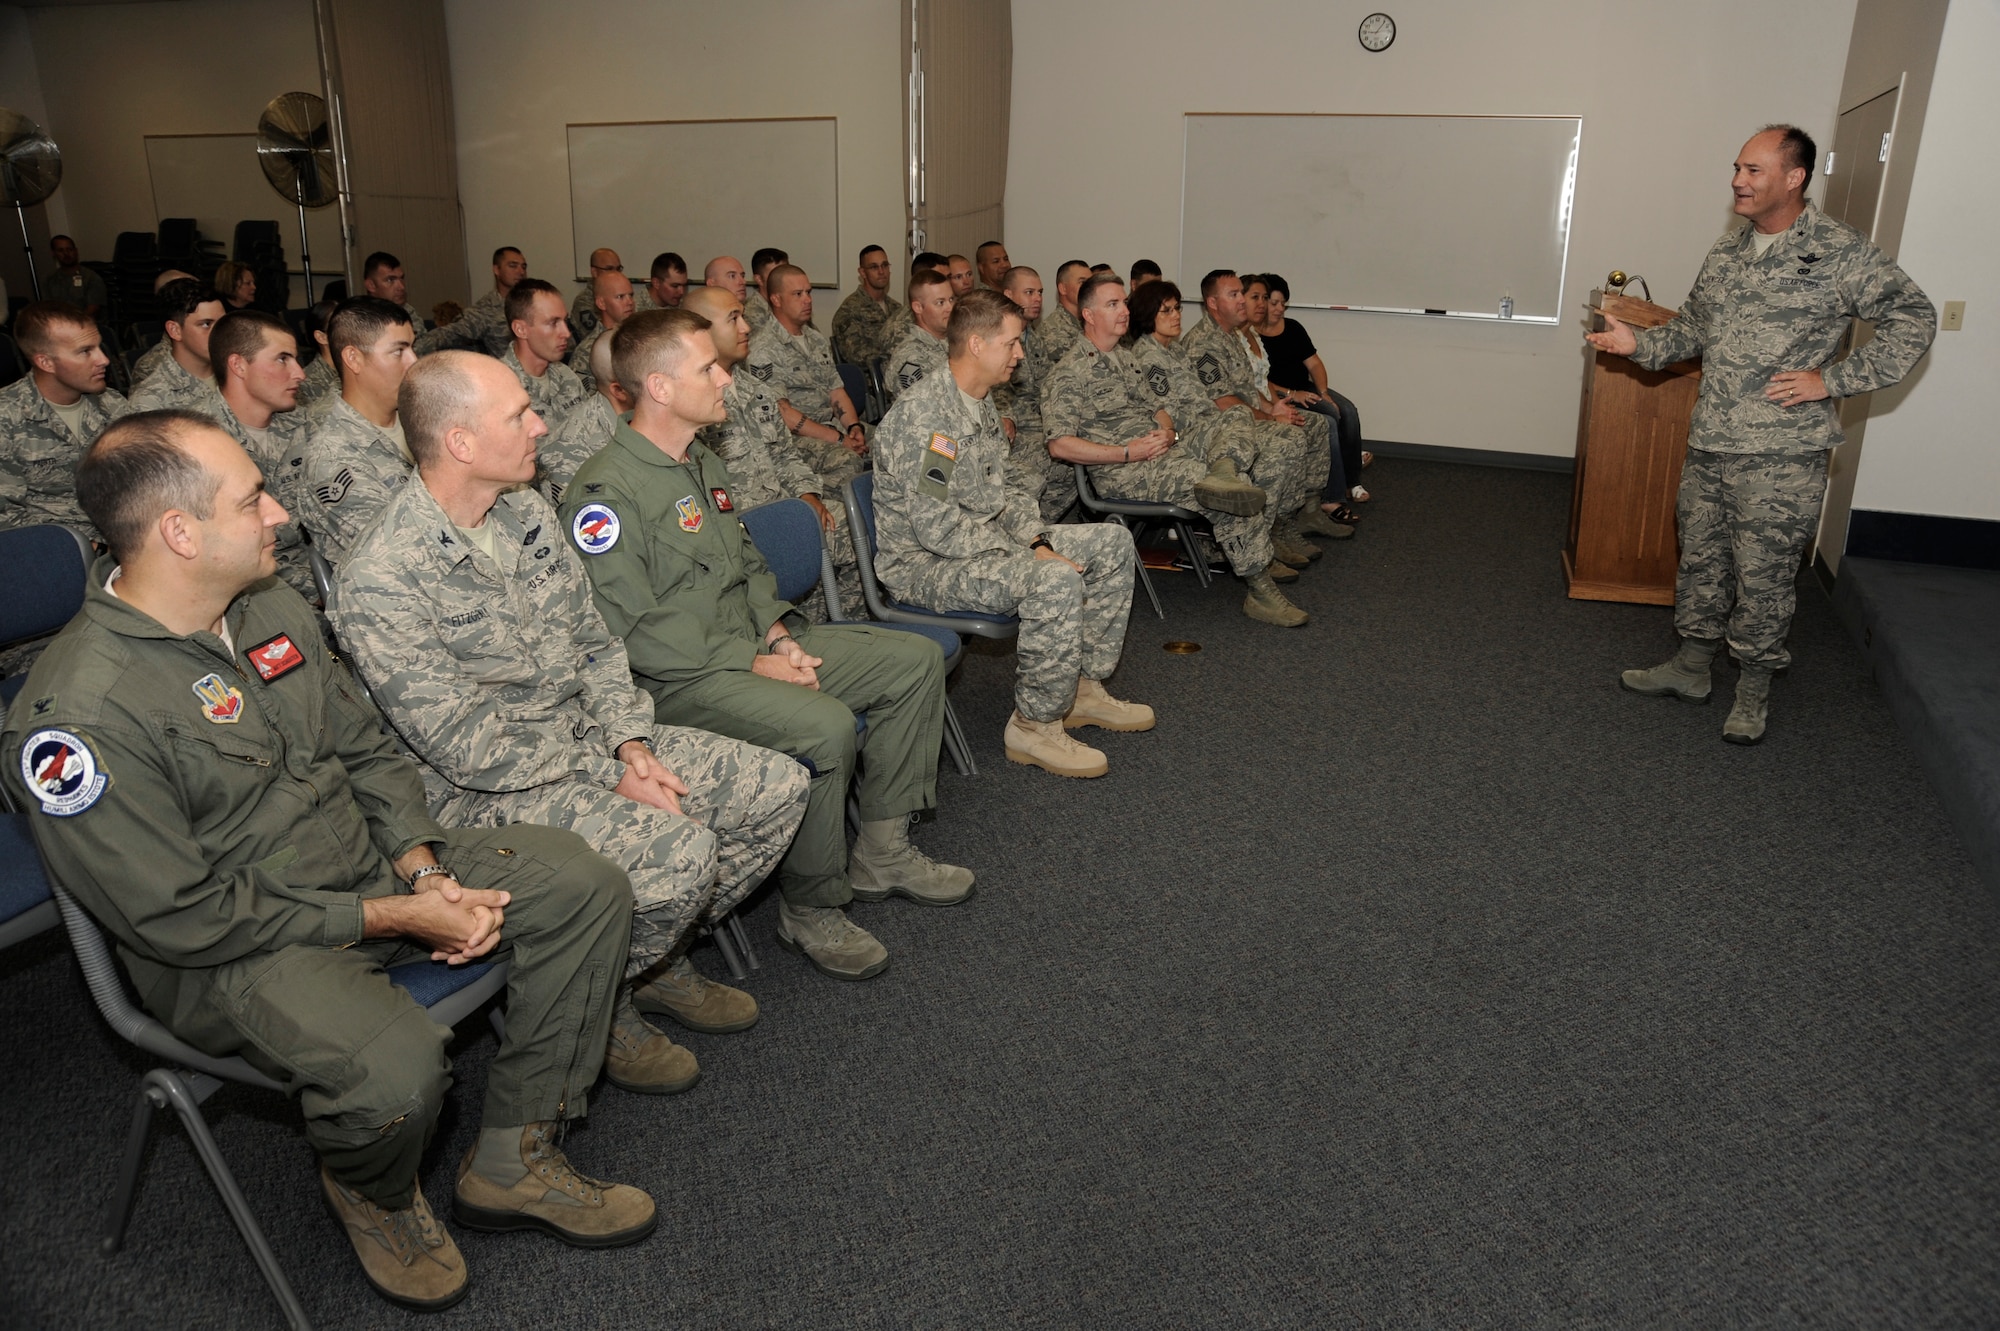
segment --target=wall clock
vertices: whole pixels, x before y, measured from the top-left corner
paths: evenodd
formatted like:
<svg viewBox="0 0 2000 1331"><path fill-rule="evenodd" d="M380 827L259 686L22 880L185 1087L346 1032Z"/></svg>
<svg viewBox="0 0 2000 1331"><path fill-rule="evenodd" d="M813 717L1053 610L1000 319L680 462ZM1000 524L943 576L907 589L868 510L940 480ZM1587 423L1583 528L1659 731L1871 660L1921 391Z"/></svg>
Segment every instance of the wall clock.
<svg viewBox="0 0 2000 1331"><path fill-rule="evenodd" d="M1358 39L1363 48L1372 53L1378 53L1387 49L1395 41L1396 25L1392 17L1385 13L1377 12L1368 15L1361 21L1358 31Z"/></svg>

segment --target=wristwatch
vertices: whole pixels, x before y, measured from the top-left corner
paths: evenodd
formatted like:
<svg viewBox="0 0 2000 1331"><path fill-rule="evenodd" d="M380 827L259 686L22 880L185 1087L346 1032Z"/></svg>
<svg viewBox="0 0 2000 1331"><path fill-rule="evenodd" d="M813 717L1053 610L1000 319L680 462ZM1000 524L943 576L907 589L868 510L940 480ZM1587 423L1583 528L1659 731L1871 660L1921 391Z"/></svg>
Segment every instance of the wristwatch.
<svg viewBox="0 0 2000 1331"><path fill-rule="evenodd" d="M434 863L419 868L412 873L408 880L408 884L413 890L421 879L430 876L441 875L456 878L449 868L440 863Z"/></svg>
<svg viewBox="0 0 2000 1331"><path fill-rule="evenodd" d="M1047 549L1053 552L1053 548L1046 535L1040 535L1030 543L1030 549Z"/></svg>

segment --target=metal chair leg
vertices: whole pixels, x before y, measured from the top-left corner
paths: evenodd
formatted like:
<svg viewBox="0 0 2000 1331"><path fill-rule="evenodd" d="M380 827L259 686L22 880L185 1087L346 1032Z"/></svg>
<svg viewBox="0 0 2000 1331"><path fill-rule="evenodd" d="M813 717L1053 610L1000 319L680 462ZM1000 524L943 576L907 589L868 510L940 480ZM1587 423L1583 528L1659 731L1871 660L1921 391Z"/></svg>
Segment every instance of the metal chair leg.
<svg viewBox="0 0 2000 1331"><path fill-rule="evenodd" d="M977 768L964 732L947 698L944 711L944 741L947 751L960 775L966 777L977 777Z"/></svg>
<svg viewBox="0 0 2000 1331"><path fill-rule="evenodd" d="M215 1186L270 1289L295 1331L311 1331L311 1323L207 1128L197 1097L177 1072L157 1068L145 1077L149 1102L156 1090L179 1116Z"/></svg>
<svg viewBox="0 0 2000 1331"><path fill-rule="evenodd" d="M732 978L740 982L747 978L748 973L732 941L729 923L734 920L733 913L729 921L725 921L711 930L711 935L721 953Z"/></svg>
<svg viewBox="0 0 2000 1331"><path fill-rule="evenodd" d="M726 922L727 927L750 970L757 971L761 969L761 965L750 939L748 932L739 915L733 911Z"/></svg>
<svg viewBox="0 0 2000 1331"><path fill-rule="evenodd" d="M1211 575L1206 558L1203 554L1193 532L1185 521L1176 521L1175 526L1180 540L1189 557L1199 585L1205 589L1211 584Z"/></svg>
<svg viewBox="0 0 2000 1331"><path fill-rule="evenodd" d="M141 1082L135 1105L125 1151L107 1220L106 1233L100 1244L100 1252L107 1257L120 1251L136 1201L137 1188L152 1130L155 1112L167 1104L165 1095L151 1087L150 1076Z"/></svg>

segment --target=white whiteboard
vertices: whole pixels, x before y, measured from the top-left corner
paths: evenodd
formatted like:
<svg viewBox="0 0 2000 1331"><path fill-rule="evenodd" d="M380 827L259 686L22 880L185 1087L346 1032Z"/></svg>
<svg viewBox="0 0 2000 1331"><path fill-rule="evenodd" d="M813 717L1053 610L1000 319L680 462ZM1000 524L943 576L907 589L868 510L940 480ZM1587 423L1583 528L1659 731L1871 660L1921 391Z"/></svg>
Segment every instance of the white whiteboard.
<svg viewBox="0 0 2000 1331"><path fill-rule="evenodd" d="M257 160L256 134L146 136L144 140L157 222L168 217L193 217L205 238L220 242L225 258L230 254L236 223L247 220L276 221L290 272L302 271L297 204L287 202L267 180ZM339 276L343 268L338 209L331 205L306 212L315 275L322 280Z"/></svg>
<svg viewBox="0 0 2000 1331"><path fill-rule="evenodd" d="M1497 319L1503 297L1512 296L1514 319L1551 324L1559 318L1581 127L1577 117L1536 117L1186 114L1180 274L1190 291L1203 273L1218 268L1278 272L1288 279L1296 305Z"/></svg>
<svg viewBox="0 0 2000 1331"><path fill-rule="evenodd" d="M781 248L819 285L836 286L847 266L840 263L837 175L837 121L830 118L679 121L612 124L572 124L567 127L576 276L587 280L589 252L598 248L616 249L635 283L644 281L653 256L668 249L685 257L697 282L708 260L727 253L748 264L755 248Z"/></svg>

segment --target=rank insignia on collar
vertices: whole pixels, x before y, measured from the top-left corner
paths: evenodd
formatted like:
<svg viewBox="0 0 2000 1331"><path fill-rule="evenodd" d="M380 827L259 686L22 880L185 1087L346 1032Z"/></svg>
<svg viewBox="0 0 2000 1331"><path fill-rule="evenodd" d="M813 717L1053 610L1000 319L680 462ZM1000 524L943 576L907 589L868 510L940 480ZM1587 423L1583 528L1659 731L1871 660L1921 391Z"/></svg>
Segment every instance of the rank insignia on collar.
<svg viewBox="0 0 2000 1331"><path fill-rule="evenodd" d="M293 643L287 634L282 633L249 649L248 658L253 667L265 682L271 682L305 664L305 659L302 653Z"/></svg>
<svg viewBox="0 0 2000 1331"><path fill-rule="evenodd" d="M684 532L697 533L701 530L704 514L695 496L689 495L676 502L679 525Z"/></svg>
<svg viewBox="0 0 2000 1331"><path fill-rule="evenodd" d="M730 512L734 511L733 503L726 489L722 487L712 487L710 492L716 507L722 512Z"/></svg>
<svg viewBox="0 0 2000 1331"><path fill-rule="evenodd" d="M193 683L191 687L200 703L203 716L213 724L237 724L242 716L243 700L240 690L226 683L218 673L211 672Z"/></svg>

